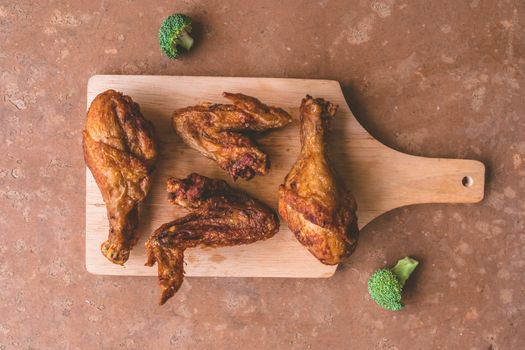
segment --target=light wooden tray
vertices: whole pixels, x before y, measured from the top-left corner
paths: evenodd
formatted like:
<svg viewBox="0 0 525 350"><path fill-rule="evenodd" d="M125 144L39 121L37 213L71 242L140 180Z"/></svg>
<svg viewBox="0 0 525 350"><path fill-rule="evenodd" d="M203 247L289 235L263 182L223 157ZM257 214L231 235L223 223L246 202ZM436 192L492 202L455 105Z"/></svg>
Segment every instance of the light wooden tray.
<svg viewBox="0 0 525 350"><path fill-rule="evenodd" d="M86 266L88 271L95 274L156 276L156 268L145 267L145 240L159 225L187 214L185 210L168 203L165 188L166 179L171 176L184 177L194 172L210 177L225 179L234 186L276 208L278 197L278 187L296 159L300 146L298 122L298 111L301 100L306 94L324 98L340 106L330 135L331 155L337 171L357 198L359 226L362 227L379 215L395 208L417 203L471 203L481 201L484 191L484 164L472 160L436 159L412 156L388 148L375 139L358 123L346 103L338 82L325 80L210 77L96 75L89 80L87 101L89 105L95 96L106 89L114 89L131 96L140 106L145 117L154 123L160 152L151 192L141 208L139 229L142 238L131 253L130 258L124 267L110 263L100 252L100 245L107 238L108 227L105 206L97 186L90 172L86 168ZM226 102L221 96L222 91L239 92L257 97L265 103L282 107L292 114L295 122L281 130L269 132L257 138L258 143L270 156L272 164L269 174L246 181L240 179L234 183L225 172L214 163L183 144L171 128L170 119L173 110L205 101ZM322 265L298 243L283 221L279 233L270 240L248 245L224 248L199 248L186 250L186 276L285 277L331 277L337 267ZM361 244L358 249L368 249Z"/></svg>

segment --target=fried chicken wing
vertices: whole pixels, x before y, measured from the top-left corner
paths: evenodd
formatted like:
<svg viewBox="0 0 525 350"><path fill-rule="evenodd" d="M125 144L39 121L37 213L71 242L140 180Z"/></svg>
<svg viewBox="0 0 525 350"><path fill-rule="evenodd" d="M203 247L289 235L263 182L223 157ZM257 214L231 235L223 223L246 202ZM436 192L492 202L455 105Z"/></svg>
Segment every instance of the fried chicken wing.
<svg viewBox="0 0 525 350"><path fill-rule="evenodd" d="M223 96L230 100L233 104L212 104L208 103L184 108L177 110L173 113L172 123L175 130L185 143L205 156L217 162L220 167L230 173L234 180L239 177L248 180L257 174L262 175L266 174L270 166L270 162L268 157L249 136L243 133L247 131L258 132L283 127L292 121L290 115L281 108L267 106L255 98L241 94L234 94L225 92Z"/></svg>
<svg viewBox="0 0 525 350"><path fill-rule="evenodd" d="M358 230L356 213L357 207L355 199L338 178L326 154L326 135L330 121L336 114L337 106L320 98L315 99L308 95L303 100L300 108L301 120L301 149L298 159L285 179L284 184L279 187L279 212L299 241L318 259L324 264L335 265L347 259L355 249L358 237Z"/></svg>
<svg viewBox="0 0 525 350"><path fill-rule="evenodd" d="M194 173L185 179L170 178L167 183L168 198L170 202L188 209L191 213L184 217L177 219L158 228L146 243L148 258L146 265L153 266L156 261L158 268L159 284L162 290L160 304L162 305L177 292L183 281L183 259L185 249L200 246L214 247L229 246L251 243L269 238L276 234L279 228L279 220L277 214L270 208L261 202L233 189L225 181L208 178Z"/></svg>
<svg viewBox="0 0 525 350"><path fill-rule="evenodd" d="M153 136L153 125L143 117L138 104L134 103L131 98L113 90L107 90L96 97L92 102L88 111L86 123L83 133L83 148L86 164L92 173L101 192L106 206L109 223L109 231L108 240L101 244L101 251L109 260L116 264L124 264L128 259L130 250L138 239L136 229L138 225L138 205L146 196L150 188L152 167L157 154Z"/></svg>

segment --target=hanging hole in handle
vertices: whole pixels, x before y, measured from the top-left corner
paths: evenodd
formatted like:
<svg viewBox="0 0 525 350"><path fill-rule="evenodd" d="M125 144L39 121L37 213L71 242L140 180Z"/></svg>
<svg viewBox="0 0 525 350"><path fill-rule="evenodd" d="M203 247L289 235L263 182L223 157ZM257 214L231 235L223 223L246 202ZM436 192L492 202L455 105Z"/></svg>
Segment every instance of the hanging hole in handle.
<svg viewBox="0 0 525 350"><path fill-rule="evenodd" d="M473 185L474 181L471 176L464 176L462 180L462 185L465 187L471 187Z"/></svg>

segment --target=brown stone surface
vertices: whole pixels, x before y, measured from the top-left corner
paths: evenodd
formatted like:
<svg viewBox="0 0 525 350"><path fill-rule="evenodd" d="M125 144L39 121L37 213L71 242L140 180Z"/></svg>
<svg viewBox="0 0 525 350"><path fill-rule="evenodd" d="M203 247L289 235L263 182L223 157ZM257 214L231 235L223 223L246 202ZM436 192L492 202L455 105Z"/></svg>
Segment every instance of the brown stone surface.
<svg viewBox="0 0 525 350"><path fill-rule="evenodd" d="M289 349L525 349L524 315L525 221L525 4L522 0L376 1L215 1L5 1L0 1L0 199L0 349L231 349L238 348ZM92 276L84 268L84 165L80 145L86 105L86 82L91 75L103 73L327 78L340 80L354 114L375 137L397 150L419 155L481 159L488 167L486 199L477 205L423 205L394 210L364 227L358 248L351 261L328 280L188 278L179 293L165 307L157 307L158 291L155 278ZM367 297L366 279L373 270L407 254L415 256L422 262L407 288L406 309L396 313L382 311ZM156 33L163 17L175 11L182 11L195 18L196 46L182 61L170 61L160 54Z"/></svg>

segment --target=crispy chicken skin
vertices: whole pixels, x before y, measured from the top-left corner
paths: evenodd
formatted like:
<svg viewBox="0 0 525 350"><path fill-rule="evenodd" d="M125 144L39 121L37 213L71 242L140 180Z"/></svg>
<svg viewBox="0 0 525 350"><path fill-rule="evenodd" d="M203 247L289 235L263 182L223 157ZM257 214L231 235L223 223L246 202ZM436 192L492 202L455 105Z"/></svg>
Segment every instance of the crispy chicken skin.
<svg viewBox="0 0 525 350"><path fill-rule="evenodd" d="M270 208L261 202L233 189L225 181L208 178L194 173L184 179L170 178L167 183L168 198L171 203L181 206L189 210L190 214L163 225L155 231L146 243L148 259L145 265L152 266L157 262L159 283L162 291L160 301L161 305L174 295L180 287L183 281L183 259L185 249L200 246L212 247L229 246L251 243L269 238L276 234L279 228L279 220L277 214Z"/></svg>
<svg viewBox="0 0 525 350"><path fill-rule="evenodd" d="M270 165L269 157L258 148L257 144L244 132L258 132L283 127L292 121L290 115L281 108L267 106L255 98L241 94L226 93L222 95L233 103L231 104L214 104L208 103L184 108L177 110L173 113L172 123L175 130L185 143L205 156L217 162L220 167L228 172L235 181L238 177L248 180L257 175L264 175L268 172Z"/></svg>
<svg viewBox="0 0 525 350"><path fill-rule="evenodd" d="M128 259L130 250L138 239L136 229L138 225L138 205L146 196L150 188L152 167L157 154L153 136L153 125L143 117L138 104L134 103L131 98L113 90L107 90L96 97L92 102L88 111L83 137L83 148L86 164L92 173L101 192L106 206L109 223L109 231L108 240L101 244L101 252L113 263L123 265Z"/></svg>
<svg viewBox="0 0 525 350"><path fill-rule="evenodd" d="M357 206L354 197L345 187L343 182L339 180L326 155L326 134L331 120L336 114L337 106L320 98L315 99L308 95L303 100L300 108L301 124L301 149L298 159L285 179L284 184L279 187L279 212L299 241L318 259L323 263L329 265L334 265L344 261L350 256L355 249L358 237L358 230L356 212Z"/></svg>

